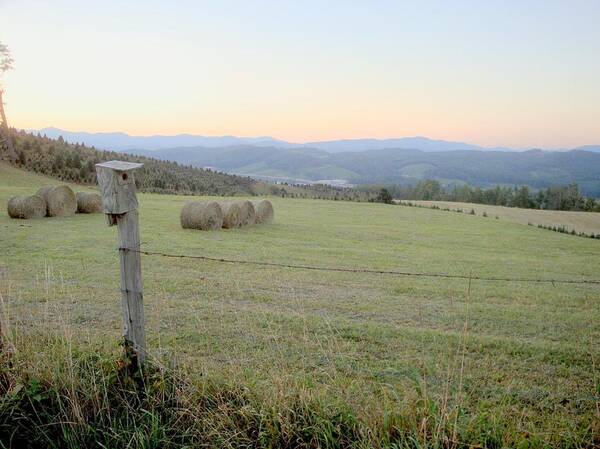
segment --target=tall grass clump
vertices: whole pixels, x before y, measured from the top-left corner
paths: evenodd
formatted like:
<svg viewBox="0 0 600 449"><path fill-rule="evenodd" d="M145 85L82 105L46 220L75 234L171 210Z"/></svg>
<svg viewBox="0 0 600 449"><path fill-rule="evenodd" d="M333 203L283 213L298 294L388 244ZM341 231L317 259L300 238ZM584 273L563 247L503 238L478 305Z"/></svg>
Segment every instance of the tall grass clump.
<svg viewBox="0 0 600 449"><path fill-rule="evenodd" d="M93 347L77 346L65 336L38 335L18 339L11 351L1 358L0 395L0 447L29 448L45 447L52 448L112 447L151 448L215 447L220 448L404 448L513 447L520 443L519 447L595 447L591 434L580 439L566 439L549 444L536 436L518 432L512 425L489 412L470 417L461 403L460 386L457 394L438 402L428 398L426 381L415 381L415 388L406 392L381 390L379 405L366 415L331 394L299 388L274 397L233 381L196 376L184 368L167 368L163 362L153 359L142 372L131 373L127 361L116 351L97 351ZM458 375L462 384L464 356L461 356Z"/></svg>
<svg viewBox="0 0 600 449"><path fill-rule="evenodd" d="M500 413L498 403L478 397L475 403L469 398L472 381L469 377L470 316L468 307L471 300L468 289L464 323L458 339L451 345L445 378L433 379L427 372L427 362L399 383L365 383L357 390L355 385L342 382L333 375L329 384L303 378L304 371L279 372L258 382L251 375L238 377L219 368L200 373L190 365L175 365L168 355L158 360L150 354L142 371L135 372L116 342L79 339L66 322L59 331L42 323L35 329L11 323L4 314L5 302L0 292L0 448L176 448L208 447L213 448L307 449L370 448L410 449L497 448L512 447L535 448L593 448L600 444L600 425L594 423L593 417L574 422L568 432L551 434L519 417L521 404L505 396L505 407ZM435 393L436 381L441 389L440 394Z"/></svg>
<svg viewBox="0 0 600 449"><path fill-rule="evenodd" d="M289 398L285 406L273 407L242 386L212 381L194 381L190 374L166 368L159 362L150 362L143 372L129 373L126 361L119 359L116 353L108 354L76 349L60 337L48 338L40 336L36 343L44 343L44 352L49 356L36 360L34 347L16 349L13 356L2 360L0 416L0 447L31 448L132 447L139 448L226 447L297 447L301 448L320 447L334 448L361 445L364 438L355 415L346 407L299 395Z"/></svg>

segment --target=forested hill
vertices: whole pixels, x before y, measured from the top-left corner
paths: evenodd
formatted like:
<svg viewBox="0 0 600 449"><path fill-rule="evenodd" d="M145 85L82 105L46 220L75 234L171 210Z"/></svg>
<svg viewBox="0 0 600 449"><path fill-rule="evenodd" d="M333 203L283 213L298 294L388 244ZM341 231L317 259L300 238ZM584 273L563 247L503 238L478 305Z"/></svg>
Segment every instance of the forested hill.
<svg viewBox="0 0 600 449"><path fill-rule="evenodd" d="M209 166L227 172L248 175L266 175L309 180L332 179L343 179L354 184L413 184L426 179L436 179L446 185L468 184L473 186L488 187L499 185L527 185L536 190L558 185L579 184L583 193L590 196L600 197L600 154L588 151L551 151L533 150L521 152L483 151L462 150L454 151L426 152L414 149L398 148L353 152L328 153L314 148L295 148L255 147L246 145L222 148L190 147L143 151L136 153L198 166Z"/></svg>
<svg viewBox="0 0 600 449"><path fill-rule="evenodd" d="M254 180L248 177L227 174L208 169L203 169L168 161L164 161L148 157L129 155L117 152L100 150L81 144L66 143L61 137L53 139L20 131L11 130L11 137L16 154L16 161L10 159L5 148L0 148L0 159L27 170L53 177L66 181L87 184L96 184L95 164L104 161L117 159L135 162L141 162L145 165L136 172L136 184L140 190L149 192L212 195L258 195L265 194L297 197L363 200L368 198L368 194L347 189L342 189L325 186L298 186L276 185Z"/></svg>
<svg viewBox="0 0 600 449"><path fill-rule="evenodd" d="M253 194L256 182L247 177L229 175L213 171L181 165L174 162L161 161L147 157L127 155L115 152L99 150L80 144L72 144L65 142L62 138L52 139L23 132L13 132L13 138L17 159L14 164L28 170L57 178L62 180L88 184L95 184L95 164L104 161L117 159L144 163L143 167L136 173L136 183L141 190L165 193L179 192L184 193L213 194L229 195L238 193Z"/></svg>

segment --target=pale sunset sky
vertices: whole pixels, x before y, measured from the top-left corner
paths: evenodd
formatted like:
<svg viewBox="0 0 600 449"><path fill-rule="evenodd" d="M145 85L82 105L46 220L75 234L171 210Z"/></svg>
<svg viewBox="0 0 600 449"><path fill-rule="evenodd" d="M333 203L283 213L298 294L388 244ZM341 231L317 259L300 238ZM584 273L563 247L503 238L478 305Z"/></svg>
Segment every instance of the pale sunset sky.
<svg viewBox="0 0 600 449"><path fill-rule="evenodd" d="M600 1L251 1L52 1L0 0L0 41L9 46L15 59L15 69L4 76L6 110L11 126L30 129L53 126L73 131L121 131L139 135L189 133L206 135L271 136L296 142L345 138L424 136L492 146L567 148L600 142Z"/></svg>

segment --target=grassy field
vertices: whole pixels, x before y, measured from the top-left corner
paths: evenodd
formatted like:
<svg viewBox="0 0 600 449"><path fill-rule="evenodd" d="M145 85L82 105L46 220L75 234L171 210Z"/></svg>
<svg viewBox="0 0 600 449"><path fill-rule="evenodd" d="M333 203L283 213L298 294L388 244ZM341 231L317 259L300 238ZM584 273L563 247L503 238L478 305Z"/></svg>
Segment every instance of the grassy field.
<svg viewBox="0 0 600 449"><path fill-rule="evenodd" d="M363 447L594 447L600 431L600 286L471 281L435 278L324 272L145 256L142 261L149 348L162 363L179 366L195 379L240 387L258 400L268 415L297 401L344 404L360 424L357 439ZM570 279L599 279L600 241L551 232L506 221L435 210L366 203L273 198L276 218L273 224L213 232L180 229L179 210L190 197L139 194L142 248L147 250L282 263L489 276ZM118 255L116 249L116 227L107 227L102 214L32 220L12 220L4 213L0 215L0 287L6 324L16 349L17 366L26 367L31 377L45 379L65 370L53 344L33 345L55 334L64 344L66 357L80 351L117 354L121 328ZM0 165L0 204L5 205L10 195L31 193L40 186L57 182ZM311 441L306 447L351 447L328 438ZM236 448L238 433L213 445Z"/></svg>
<svg viewBox="0 0 600 449"><path fill-rule="evenodd" d="M496 218L515 223L523 224L542 225L549 227L557 226L555 227L563 226L569 231L573 230L587 234L600 234L600 213L594 213L571 211L563 211L545 210L527 209L459 202L437 201L403 201L406 203L410 203L428 207L432 207L436 206L443 209L458 210L468 213L473 209L476 214L482 216L485 212L488 218Z"/></svg>

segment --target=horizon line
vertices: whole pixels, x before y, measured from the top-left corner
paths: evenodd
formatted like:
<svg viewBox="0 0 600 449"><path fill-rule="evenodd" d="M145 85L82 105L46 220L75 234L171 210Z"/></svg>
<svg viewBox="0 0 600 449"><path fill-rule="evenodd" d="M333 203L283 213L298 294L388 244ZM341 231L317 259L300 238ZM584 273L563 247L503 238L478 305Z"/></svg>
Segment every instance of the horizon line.
<svg viewBox="0 0 600 449"><path fill-rule="evenodd" d="M517 151L542 150L551 151L566 151L591 146L600 146L600 144L591 143L569 147L554 147L550 149L538 146L514 147L497 145L491 146L477 144L464 141L449 140L418 135L387 137L358 137L350 138L344 137L335 139L323 140L313 140L301 142L292 141L268 135L250 136L244 136L232 134L215 135L197 134L189 132L185 132L174 134L133 134L123 131L90 131L80 130L74 131L61 128L54 126L47 126L38 129L30 128L19 128L24 131L29 132L42 132L45 130L53 130L68 133L83 133L92 135L121 134L133 138L176 137L185 136L203 138L225 138L248 139L269 139L279 141L288 144L302 146L313 144L336 142L349 142L365 140L381 141L407 139L425 139L434 142L438 142L455 143L476 146L486 150L498 150L505 149Z"/></svg>

